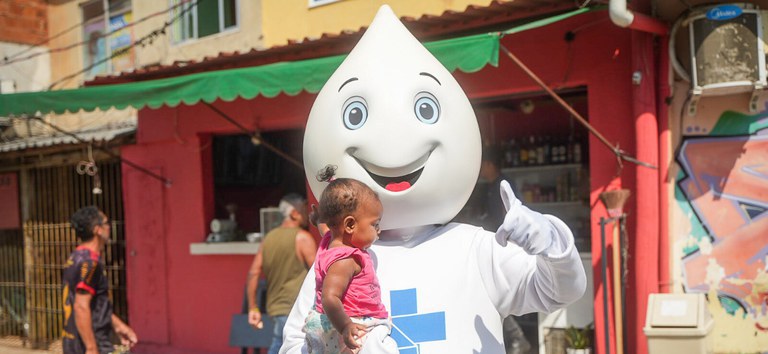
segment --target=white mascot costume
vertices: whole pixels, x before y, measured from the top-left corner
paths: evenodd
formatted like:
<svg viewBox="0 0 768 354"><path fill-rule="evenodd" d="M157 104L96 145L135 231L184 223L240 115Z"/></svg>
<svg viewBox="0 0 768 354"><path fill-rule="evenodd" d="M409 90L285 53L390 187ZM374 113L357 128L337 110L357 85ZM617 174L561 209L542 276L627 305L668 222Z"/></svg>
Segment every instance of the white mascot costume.
<svg viewBox="0 0 768 354"><path fill-rule="evenodd" d="M481 140L475 115L468 99L451 74L402 24L386 4L380 10L360 41L320 91L309 115L304 143L305 170L313 193L318 198L326 184L315 179L317 172L327 165L337 165L336 176L359 179L378 192L384 208L380 238L369 250L376 266L383 301L393 318L391 334L401 354L504 353L502 319L511 314L518 315L533 312L551 312L580 298L585 292L586 276L569 228L556 217L540 214L521 205L506 182L502 183L501 193L507 212L505 219L495 234L474 226L449 222L466 203L478 178L481 155ZM286 325L281 353L307 353L302 326L314 299L314 272L309 272Z"/></svg>

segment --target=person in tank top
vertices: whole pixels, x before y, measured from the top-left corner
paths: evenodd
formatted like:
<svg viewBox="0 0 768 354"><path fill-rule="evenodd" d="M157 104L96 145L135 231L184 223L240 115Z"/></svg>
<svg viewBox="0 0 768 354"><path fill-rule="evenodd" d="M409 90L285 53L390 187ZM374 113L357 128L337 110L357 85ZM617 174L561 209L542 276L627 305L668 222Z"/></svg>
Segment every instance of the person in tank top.
<svg viewBox="0 0 768 354"><path fill-rule="evenodd" d="M285 218L280 226L267 233L253 261L248 274L247 285L247 296L249 309L248 318L249 324L258 330L263 327L261 310L256 303L259 277L264 274L267 283L266 300L266 313L272 318L274 325L273 337L268 353L277 354L282 344L283 328L300 289L302 283L314 261L317 248L313 236L305 229L308 225L308 219L306 211L306 201L301 195L291 193L283 197L279 204L279 208Z"/></svg>

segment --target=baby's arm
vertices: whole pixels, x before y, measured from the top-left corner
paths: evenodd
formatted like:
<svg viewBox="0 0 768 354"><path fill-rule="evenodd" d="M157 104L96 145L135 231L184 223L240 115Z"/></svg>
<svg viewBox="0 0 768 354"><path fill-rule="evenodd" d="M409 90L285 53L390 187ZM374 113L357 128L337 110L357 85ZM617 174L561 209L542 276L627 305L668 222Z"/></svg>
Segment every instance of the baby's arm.
<svg viewBox="0 0 768 354"><path fill-rule="evenodd" d="M356 341L365 333L366 327L352 322L349 316L345 313L342 301L344 295L352 278L362 270L360 266L353 258L344 258L335 262L329 267L326 275L323 281L322 298L321 297L324 312L338 332L340 333L348 348L355 349L361 345Z"/></svg>

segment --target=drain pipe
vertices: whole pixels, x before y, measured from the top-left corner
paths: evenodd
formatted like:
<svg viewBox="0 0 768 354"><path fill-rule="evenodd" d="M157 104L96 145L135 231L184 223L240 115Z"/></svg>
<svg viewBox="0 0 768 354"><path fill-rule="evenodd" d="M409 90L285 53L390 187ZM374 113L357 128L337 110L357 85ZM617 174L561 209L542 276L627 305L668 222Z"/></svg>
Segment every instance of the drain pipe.
<svg viewBox="0 0 768 354"><path fill-rule="evenodd" d="M652 33L658 35L664 36L668 34L669 30L669 26L658 20L648 16L630 11L627 7L627 0L610 0L609 5L609 15L613 23L620 27L628 28L644 32Z"/></svg>
<svg viewBox="0 0 768 354"><path fill-rule="evenodd" d="M656 68L654 36L668 37L669 26L661 21L638 12L633 12L628 9L626 0L609 0L609 15L613 23L620 27L631 29L631 66L634 73L639 75L641 80L635 83L632 89L633 119L635 124L636 144L636 154L647 160L656 162L659 157L659 108L656 104L659 93L655 82L657 70L662 70L666 68ZM657 293L659 288L659 256L660 216L658 208L661 202L659 194L659 171L638 167L635 176L637 189L635 234L644 236L628 242L636 248L632 259L627 260L629 266L638 270L645 265L650 267L649 272L638 272L635 276L628 279L634 289L627 297L627 313L635 318L627 321L624 333L626 346L631 352L648 353L647 344L641 319L647 310L647 296L651 293ZM648 1L640 1L643 5Z"/></svg>

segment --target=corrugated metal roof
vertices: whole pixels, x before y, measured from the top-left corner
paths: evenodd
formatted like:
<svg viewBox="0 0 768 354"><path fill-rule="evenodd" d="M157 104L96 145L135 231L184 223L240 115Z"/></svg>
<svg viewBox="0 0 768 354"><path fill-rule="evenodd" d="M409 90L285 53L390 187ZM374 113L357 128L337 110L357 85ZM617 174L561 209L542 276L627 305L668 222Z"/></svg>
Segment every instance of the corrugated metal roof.
<svg viewBox="0 0 768 354"><path fill-rule="evenodd" d="M214 57L206 57L198 61L177 61L168 65L158 65L136 69L130 72L125 72L115 75L99 76L85 84L90 86L147 80L207 71L262 65L282 61L292 61L350 52L367 27L362 27L357 30L347 30L334 34L324 34L318 38L307 38L289 41L286 45L272 47L267 49L252 49L246 52L222 52ZM450 35L514 22L576 8L577 4L572 0L514 0L510 1L494 0L487 6L469 6L462 12L446 11L439 15L423 15L418 18L408 17L401 18L405 26L416 36L422 40L432 40Z"/></svg>
<svg viewBox="0 0 768 354"><path fill-rule="evenodd" d="M22 138L0 143L0 152L8 152L66 144L76 144L80 142L72 136L61 134L48 134ZM115 126L106 126L95 129L71 132L83 140L90 142L98 142L109 141L121 136L134 133L136 129L136 123L125 123Z"/></svg>

